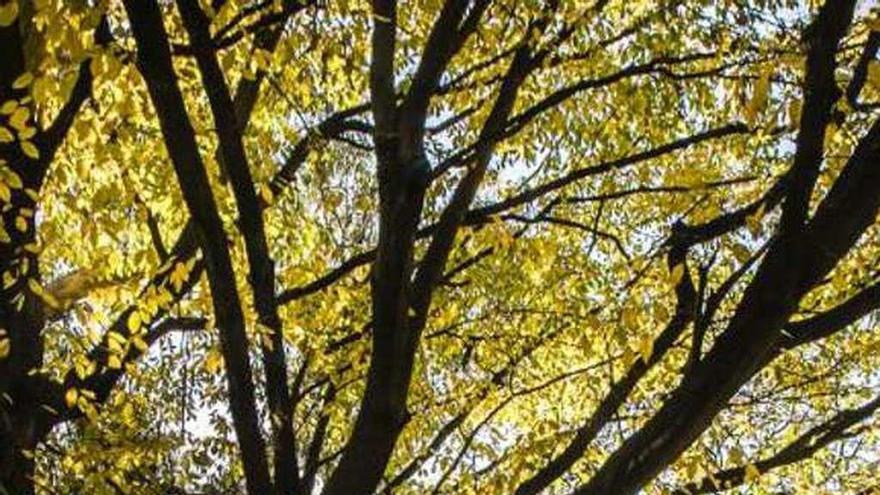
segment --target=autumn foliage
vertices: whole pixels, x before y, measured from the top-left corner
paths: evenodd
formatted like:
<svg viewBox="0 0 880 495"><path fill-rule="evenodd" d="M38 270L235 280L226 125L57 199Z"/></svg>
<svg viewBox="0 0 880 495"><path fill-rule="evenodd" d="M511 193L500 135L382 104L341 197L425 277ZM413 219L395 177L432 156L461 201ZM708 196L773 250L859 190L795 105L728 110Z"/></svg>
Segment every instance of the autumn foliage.
<svg viewBox="0 0 880 495"><path fill-rule="evenodd" d="M880 17L856 0L682 0L0 0L0 495L123 494L251 495L537 494L876 493L880 462L880 331L880 223Z"/></svg>

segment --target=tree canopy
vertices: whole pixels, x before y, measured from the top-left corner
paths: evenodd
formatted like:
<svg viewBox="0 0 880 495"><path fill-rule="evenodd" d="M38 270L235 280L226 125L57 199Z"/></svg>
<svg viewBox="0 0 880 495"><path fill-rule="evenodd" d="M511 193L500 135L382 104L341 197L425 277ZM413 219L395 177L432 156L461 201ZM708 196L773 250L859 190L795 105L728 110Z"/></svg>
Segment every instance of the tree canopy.
<svg viewBox="0 0 880 495"><path fill-rule="evenodd" d="M517 494L875 493L880 462L880 320L880 61L880 16L856 0L399 0L0 0L0 494L175 494L197 495Z"/></svg>

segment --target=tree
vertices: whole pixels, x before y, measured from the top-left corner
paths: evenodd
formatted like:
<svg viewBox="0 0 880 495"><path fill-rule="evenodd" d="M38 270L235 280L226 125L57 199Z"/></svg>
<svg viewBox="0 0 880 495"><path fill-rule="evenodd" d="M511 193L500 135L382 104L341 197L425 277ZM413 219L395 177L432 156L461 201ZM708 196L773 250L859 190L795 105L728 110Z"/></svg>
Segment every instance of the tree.
<svg viewBox="0 0 880 495"><path fill-rule="evenodd" d="M4 0L0 6L0 187L3 223L0 232L0 484L7 493L240 493L255 494L482 493L703 493L728 489L868 493L876 476L878 385L875 311L880 305L876 219L880 202L878 19L849 1L612 2L469 0L395 2L131 0L96 2Z"/></svg>

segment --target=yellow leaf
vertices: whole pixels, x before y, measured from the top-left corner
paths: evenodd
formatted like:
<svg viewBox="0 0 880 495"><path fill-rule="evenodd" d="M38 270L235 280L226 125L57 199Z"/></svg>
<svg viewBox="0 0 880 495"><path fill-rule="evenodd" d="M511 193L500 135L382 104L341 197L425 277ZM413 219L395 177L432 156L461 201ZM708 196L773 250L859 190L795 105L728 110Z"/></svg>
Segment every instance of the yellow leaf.
<svg viewBox="0 0 880 495"><path fill-rule="evenodd" d="M640 340L638 351L641 358L646 365L650 359L653 352L653 340L649 335Z"/></svg>
<svg viewBox="0 0 880 495"><path fill-rule="evenodd" d="M15 110L10 116L8 120L10 125L15 129L20 131L24 130L27 126L28 119L30 118L30 111L27 107L19 106Z"/></svg>
<svg viewBox="0 0 880 495"><path fill-rule="evenodd" d="M142 323L142 318L140 312L135 310L131 312L127 319L127 327L131 333L136 333L140 330Z"/></svg>
<svg viewBox="0 0 880 495"><path fill-rule="evenodd" d="M744 479L746 483L751 482L759 478L761 474L759 470L755 465L751 463L745 466L744 473Z"/></svg>
<svg viewBox="0 0 880 495"><path fill-rule="evenodd" d="M17 78L16 78L12 85L13 89L22 89L28 87L32 83L34 79L33 75L29 72L26 72Z"/></svg>
<svg viewBox="0 0 880 495"><path fill-rule="evenodd" d="M222 356L214 350L210 350L206 356L204 363L204 367L207 372L213 374L217 372L222 364Z"/></svg>
<svg viewBox="0 0 880 495"><path fill-rule="evenodd" d="M48 291L44 291L41 295L41 299L50 307L54 309L59 309L61 306L57 299Z"/></svg>
<svg viewBox="0 0 880 495"><path fill-rule="evenodd" d="M838 131L838 126L834 122L830 122L827 126L825 130L824 140L826 145L832 142Z"/></svg>
<svg viewBox="0 0 880 495"><path fill-rule="evenodd" d="M28 228L28 226L27 222L25 218L21 216L17 216L15 220L15 225L17 229L21 232L26 232Z"/></svg>
<svg viewBox="0 0 880 495"><path fill-rule="evenodd" d="M121 360L117 354L112 354L108 357L107 366L111 369L121 369L122 365Z"/></svg>
<svg viewBox="0 0 880 495"><path fill-rule="evenodd" d="M76 388L72 388L67 390L65 394L65 402L68 408L74 407L77 401L79 395Z"/></svg>
<svg viewBox="0 0 880 495"><path fill-rule="evenodd" d="M13 134L9 129L4 126L0 125L0 143L6 143L13 142L15 138Z"/></svg>
<svg viewBox="0 0 880 495"><path fill-rule="evenodd" d="M10 0L4 5L0 6L0 27L6 27L12 25L15 21L18 15L18 0Z"/></svg>
<svg viewBox="0 0 880 495"><path fill-rule="evenodd" d="M46 304L53 308L57 309L59 305L56 299L48 292L44 289L36 279L28 279L28 285L32 293L36 295L42 299Z"/></svg>
<svg viewBox="0 0 880 495"><path fill-rule="evenodd" d="M6 100L0 107L0 114L7 115L11 115L18 107L18 102L15 100Z"/></svg>
<svg viewBox="0 0 880 495"><path fill-rule="evenodd" d="M113 331L109 331L107 334L107 338L108 348L113 351L121 351L123 346L126 341L122 335L117 332Z"/></svg>
<svg viewBox="0 0 880 495"><path fill-rule="evenodd" d="M10 353L11 347L11 343L10 339L6 338L2 338L0 341L0 359L6 358Z"/></svg>
<svg viewBox="0 0 880 495"><path fill-rule="evenodd" d="M45 292L43 288L36 279L31 278L27 281L29 288L33 294L40 296Z"/></svg>
<svg viewBox="0 0 880 495"><path fill-rule="evenodd" d="M655 317L658 321L664 322L669 319L669 313L665 305L661 303L655 302L653 309Z"/></svg>
<svg viewBox="0 0 880 495"><path fill-rule="evenodd" d="M62 97L62 99L67 100L70 96L75 85L78 79L77 73L74 71L72 71L62 78L60 86L60 90Z"/></svg>
<svg viewBox="0 0 880 495"><path fill-rule="evenodd" d="M791 129L795 129L799 128L801 115L802 111L802 104L801 100L795 99L790 104L788 108L789 122L789 126Z"/></svg>
<svg viewBox="0 0 880 495"><path fill-rule="evenodd" d="M31 93L34 99L35 103L40 104L44 103L50 97L51 85L50 80L46 77L41 77L36 79L31 89Z"/></svg>
<svg viewBox="0 0 880 495"><path fill-rule="evenodd" d="M168 278L176 292L180 292L184 283L187 279L189 274L190 269L187 264L181 262L177 262L172 272Z"/></svg>
<svg viewBox="0 0 880 495"><path fill-rule="evenodd" d="M752 97L745 108L744 115L746 119L750 123L754 123L757 119L762 111L766 108L771 86L770 81L772 74L772 70L768 69L764 69L760 75L754 86Z"/></svg>
<svg viewBox="0 0 880 495"><path fill-rule="evenodd" d="M260 185L260 193L262 198L266 205L272 205L274 201L274 196L271 189L268 184L264 183Z"/></svg>
<svg viewBox="0 0 880 495"><path fill-rule="evenodd" d="M731 244L730 248L734 256L739 263L742 264L749 260L751 256L750 250L744 246L735 242Z"/></svg>
<svg viewBox="0 0 880 495"><path fill-rule="evenodd" d="M18 136L20 140L24 141L29 140L36 135L36 129L33 127L26 127L18 131Z"/></svg>
<svg viewBox="0 0 880 495"><path fill-rule="evenodd" d="M638 313L635 308L631 306L627 306L623 311L622 316L622 321L624 326L631 329L638 325Z"/></svg>
<svg viewBox="0 0 880 495"><path fill-rule="evenodd" d="M729 455L730 461L735 465L739 465L743 463L745 455L740 447L735 447L730 450Z"/></svg>
<svg viewBox="0 0 880 495"><path fill-rule="evenodd" d="M270 337L266 334L261 334L260 337L261 342L264 348L269 349L267 350L271 351L274 349L274 345Z"/></svg>
<svg viewBox="0 0 880 495"><path fill-rule="evenodd" d="M669 280L672 285L677 285L684 275L685 268L684 263L680 263L676 265L670 271Z"/></svg>
<svg viewBox="0 0 880 495"><path fill-rule="evenodd" d="M872 60L868 65L867 70L868 68L867 78L868 82L875 88L880 88L880 61Z"/></svg>
<svg viewBox="0 0 880 495"><path fill-rule="evenodd" d="M96 79L101 75L103 71L103 67L101 62L101 58L98 56L93 56L89 63L90 72L93 78Z"/></svg>
<svg viewBox="0 0 880 495"><path fill-rule="evenodd" d="M95 372L96 368L96 364L92 361L83 356L80 356L76 358L75 357L74 368L77 375L80 379L84 379L88 376ZM89 339L94 344L98 343L100 339Z"/></svg>
<svg viewBox="0 0 880 495"><path fill-rule="evenodd" d="M25 155L35 160L39 159L40 154L38 149L32 142L28 141L21 141L21 148Z"/></svg>
<svg viewBox="0 0 880 495"><path fill-rule="evenodd" d="M258 70L265 71L270 67L271 63L272 56L270 52L266 50L262 49L256 49L251 55L254 65Z"/></svg>
<svg viewBox="0 0 880 495"><path fill-rule="evenodd" d="M4 183L0 181L0 200L6 203L9 203L11 199L11 192L8 186Z"/></svg>
<svg viewBox="0 0 880 495"><path fill-rule="evenodd" d="M837 101L835 108L837 110L845 116L851 114L854 110L854 109L846 98L844 98Z"/></svg>
<svg viewBox="0 0 880 495"><path fill-rule="evenodd" d="M147 351L148 347L147 343L142 339L136 336L131 339L132 343L136 349L143 353Z"/></svg>
<svg viewBox="0 0 880 495"><path fill-rule="evenodd" d="M755 239L761 234L762 230L761 221L765 213L765 205L762 203L758 210L752 215L746 216L746 224L749 231Z"/></svg>

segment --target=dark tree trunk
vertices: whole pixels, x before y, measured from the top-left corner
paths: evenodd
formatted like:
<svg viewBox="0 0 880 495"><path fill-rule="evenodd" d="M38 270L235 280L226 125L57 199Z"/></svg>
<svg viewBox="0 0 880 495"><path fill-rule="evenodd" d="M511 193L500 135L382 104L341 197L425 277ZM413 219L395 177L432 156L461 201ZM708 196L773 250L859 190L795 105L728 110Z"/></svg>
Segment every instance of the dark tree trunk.
<svg viewBox="0 0 880 495"><path fill-rule="evenodd" d="M48 382L41 377L35 375L16 382L12 388L5 391L0 401L0 488L0 495L31 495L35 493L34 483L35 451L38 444L46 438L53 424L48 412L40 406L47 391Z"/></svg>
<svg viewBox="0 0 880 495"><path fill-rule="evenodd" d="M15 418L10 418L4 410L2 419L3 425L0 429L0 488L0 494L7 495L31 495L35 494L33 477L34 469L33 459L23 454L23 450L31 450L34 446L20 435L17 425L23 422Z"/></svg>

